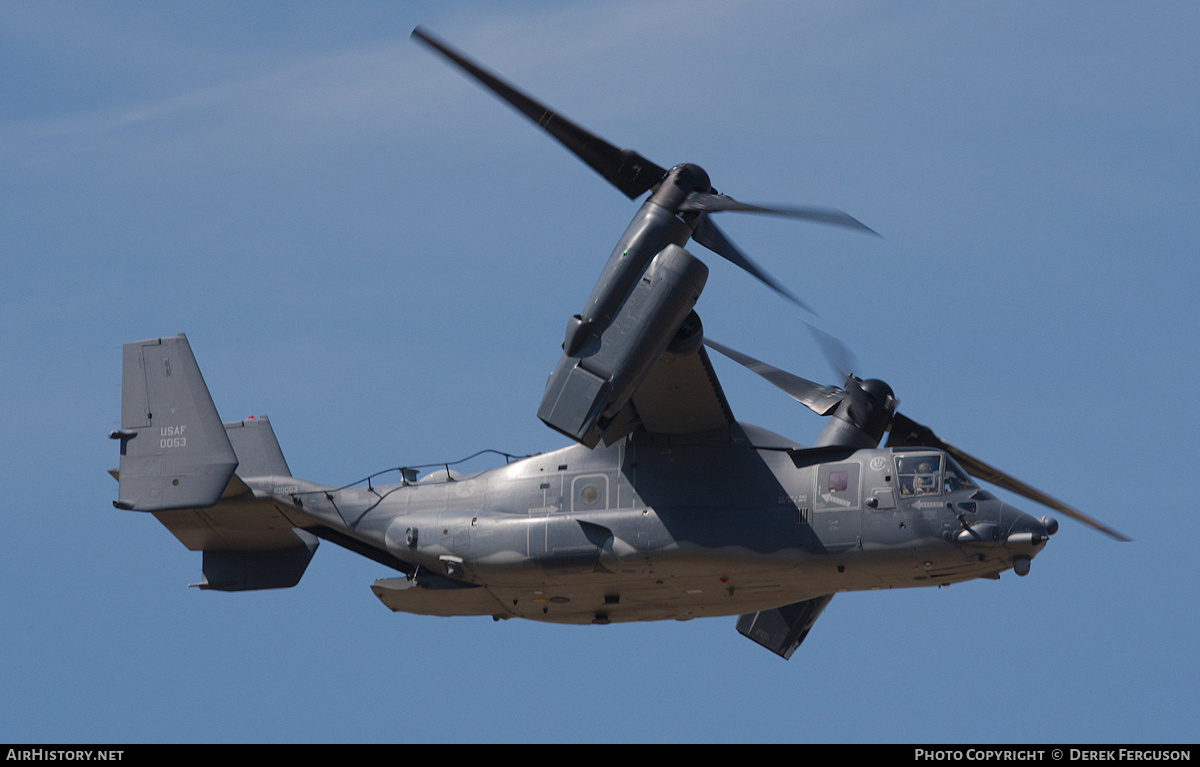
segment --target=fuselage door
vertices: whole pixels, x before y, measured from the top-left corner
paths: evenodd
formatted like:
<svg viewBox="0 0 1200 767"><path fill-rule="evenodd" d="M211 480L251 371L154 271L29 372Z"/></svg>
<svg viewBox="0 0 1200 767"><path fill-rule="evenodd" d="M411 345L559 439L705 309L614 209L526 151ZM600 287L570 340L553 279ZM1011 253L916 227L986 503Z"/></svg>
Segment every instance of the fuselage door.
<svg viewBox="0 0 1200 767"><path fill-rule="evenodd" d="M862 466L856 462L819 464L815 475L817 484L813 500L813 527L822 547L828 551L842 550L858 546L861 529L862 507Z"/></svg>

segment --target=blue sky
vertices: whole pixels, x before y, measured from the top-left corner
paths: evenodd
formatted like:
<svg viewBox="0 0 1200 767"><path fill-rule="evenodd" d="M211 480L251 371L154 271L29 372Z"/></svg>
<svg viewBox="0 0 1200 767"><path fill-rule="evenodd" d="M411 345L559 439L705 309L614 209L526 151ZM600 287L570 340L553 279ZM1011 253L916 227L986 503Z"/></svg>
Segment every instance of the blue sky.
<svg viewBox="0 0 1200 767"><path fill-rule="evenodd" d="M1195 742L1200 715L1195 457L1200 209L1200 12L1193 3L776 3L688 2L348 3L6 2L0 5L1 336L6 544L0 558L0 741L448 741ZM420 23L581 124L662 164L702 163L719 189L745 201L836 205L883 234L882 240L784 220L726 214L720 224L733 240L816 309L824 326L853 346L868 375L888 379L907 413L951 441L1133 537L1123 545L1067 519L1025 578L837 597L789 663L737 635L732 618L587 628L391 614L368 585L391 571L325 543L296 589L231 595L192 590L201 562L150 517L114 509L116 446L104 436L119 424L120 346L126 341L186 331L223 417L269 414L294 475L338 485L390 466L453 460L485 447L523 454L563 444L534 414L569 316L577 311L636 205L407 36ZM791 305L701 248L693 249L713 270L697 309L712 337L803 376L836 383ZM807 443L822 421L730 362L715 363L736 416Z"/></svg>

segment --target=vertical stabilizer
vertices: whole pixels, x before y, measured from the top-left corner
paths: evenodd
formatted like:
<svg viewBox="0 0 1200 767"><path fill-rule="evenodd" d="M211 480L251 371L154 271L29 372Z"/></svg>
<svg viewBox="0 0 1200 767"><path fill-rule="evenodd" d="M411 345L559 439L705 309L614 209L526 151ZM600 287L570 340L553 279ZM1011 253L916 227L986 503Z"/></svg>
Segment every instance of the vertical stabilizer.
<svg viewBox="0 0 1200 767"><path fill-rule="evenodd" d="M267 476L279 476L290 477L291 473L267 416L247 418L241 421L225 422L224 428L235 453L238 464L238 474L240 478Z"/></svg>
<svg viewBox="0 0 1200 767"><path fill-rule="evenodd" d="M120 508L147 511L207 507L216 504L239 463L184 334L169 338L154 339L124 344L123 355L121 429L109 435L120 440L119 499L113 503Z"/></svg>

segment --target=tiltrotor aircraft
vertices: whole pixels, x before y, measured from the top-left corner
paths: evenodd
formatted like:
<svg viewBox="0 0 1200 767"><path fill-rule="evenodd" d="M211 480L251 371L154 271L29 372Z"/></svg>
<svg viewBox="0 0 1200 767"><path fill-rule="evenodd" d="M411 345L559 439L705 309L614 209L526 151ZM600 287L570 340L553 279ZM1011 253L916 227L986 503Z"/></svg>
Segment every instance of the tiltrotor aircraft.
<svg viewBox="0 0 1200 767"><path fill-rule="evenodd" d="M784 658L790 657L836 592L941 585L1014 571L1023 576L1058 526L1056 520L1024 514L977 485L973 477L991 482L1126 541L1122 535L957 449L896 410L897 399L885 382L846 375L842 387L811 383L706 339L694 309L709 269L685 248L691 240L732 261L792 301L801 302L738 250L711 221L715 212L749 210L871 231L850 216L833 209L754 207L715 192L702 168L687 163L664 169L633 151L616 148L494 77L419 28L412 34L524 114L632 199L651 192L616 245L581 313L569 319L560 359L549 378L537 416L577 444L463 477L446 468L424 476L402 468L400 484L332 487L292 477L267 418L221 423L185 335L153 339L124 345L120 442L118 508L150 512L189 549L203 551L201 588L228 591L293 587L323 538L399 572L372 584L373 593L391 610L441 616L475 615L580 624L736 615L738 631ZM810 448L735 419L709 361L708 347L739 361L830 421Z"/></svg>

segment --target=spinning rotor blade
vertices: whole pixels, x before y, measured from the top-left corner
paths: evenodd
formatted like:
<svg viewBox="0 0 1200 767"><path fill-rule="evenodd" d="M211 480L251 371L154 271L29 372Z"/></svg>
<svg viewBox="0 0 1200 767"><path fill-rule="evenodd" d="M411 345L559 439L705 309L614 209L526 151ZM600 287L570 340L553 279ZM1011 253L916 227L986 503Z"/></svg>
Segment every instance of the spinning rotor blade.
<svg viewBox="0 0 1200 767"><path fill-rule="evenodd" d="M841 340L801 317L801 321L805 322L827 360L837 373L844 379L848 379L860 367L854 354Z"/></svg>
<svg viewBox="0 0 1200 767"><path fill-rule="evenodd" d="M420 27L412 31L412 37L423 42L450 60L498 96L529 118L631 199L635 198L659 183L665 174L665 170L632 150L618 148L563 117L476 65L431 36Z"/></svg>
<svg viewBox="0 0 1200 767"><path fill-rule="evenodd" d="M767 380L796 400L820 415L828 415L844 397L844 391L838 388L818 384L774 367L722 345L708 338L704 338L704 344L726 356Z"/></svg>
<svg viewBox="0 0 1200 767"><path fill-rule="evenodd" d="M535 100L466 58L418 26L410 35L446 58L540 127L631 199L659 186L669 172L636 152L618 148ZM701 168L684 163L670 172L684 167L697 171L703 182L681 200L676 199L667 205L676 215L684 215L693 228L693 239L746 271L792 302L810 312L811 308L741 252L709 219L709 214L721 211L744 211L786 216L876 233L847 214L836 209L813 207L773 207L750 205L715 193Z"/></svg>
<svg viewBox="0 0 1200 767"><path fill-rule="evenodd" d="M692 211L709 213L723 211L733 211L754 212L788 217L830 224L864 231L879 236L876 232L848 214L836 209L809 206L797 207L768 207L742 203L725 195L692 192L679 207L679 211Z"/></svg>
<svg viewBox="0 0 1200 767"><path fill-rule="evenodd" d="M808 305L759 266L737 248L711 220L707 215L700 215L693 230L692 239L749 273L784 297L811 313L816 314Z"/></svg>
<svg viewBox="0 0 1200 767"><path fill-rule="evenodd" d="M1132 540L1124 535L978 459L940 439L930 428L914 421L896 412L891 425L891 431L886 447L907 446L930 447L942 450L954 457L962 466L971 475L1063 513L1076 520L1121 541L1127 542Z"/></svg>

